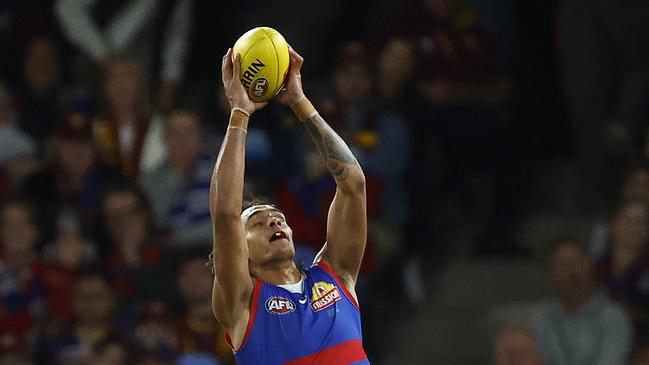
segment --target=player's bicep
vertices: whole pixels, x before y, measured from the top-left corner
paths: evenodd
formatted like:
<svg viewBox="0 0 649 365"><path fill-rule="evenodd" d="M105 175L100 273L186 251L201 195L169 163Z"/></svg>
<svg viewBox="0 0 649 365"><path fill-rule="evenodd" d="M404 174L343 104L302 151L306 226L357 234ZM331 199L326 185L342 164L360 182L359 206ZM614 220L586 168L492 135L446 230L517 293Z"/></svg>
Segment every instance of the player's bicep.
<svg viewBox="0 0 649 365"><path fill-rule="evenodd" d="M330 207L327 224L327 244L325 249L322 253L322 259L332 267L345 283L351 286L349 290L354 288L364 253L367 237L367 225L365 188L364 184L355 191L344 191L338 189Z"/></svg>
<svg viewBox="0 0 649 365"><path fill-rule="evenodd" d="M215 275L213 289L213 305L215 314L226 328L239 321L238 315L247 307L252 291L253 286L248 267L248 249L239 217L215 216L213 238L214 242L213 263Z"/></svg>

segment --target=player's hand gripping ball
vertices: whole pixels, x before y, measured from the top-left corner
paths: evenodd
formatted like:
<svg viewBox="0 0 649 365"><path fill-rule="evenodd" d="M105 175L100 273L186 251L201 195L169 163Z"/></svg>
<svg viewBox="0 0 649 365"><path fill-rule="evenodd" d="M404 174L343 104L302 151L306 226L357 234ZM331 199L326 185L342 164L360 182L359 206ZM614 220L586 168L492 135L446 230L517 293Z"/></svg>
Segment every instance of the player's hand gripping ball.
<svg viewBox="0 0 649 365"><path fill-rule="evenodd" d="M235 42L232 54L234 58L238 52L241 56L240 79L250 98L254 102L266 101L274 97L283 87L289 67L289 47L283 36L277 31L268 27L257 27L246 32Z"/></svg>

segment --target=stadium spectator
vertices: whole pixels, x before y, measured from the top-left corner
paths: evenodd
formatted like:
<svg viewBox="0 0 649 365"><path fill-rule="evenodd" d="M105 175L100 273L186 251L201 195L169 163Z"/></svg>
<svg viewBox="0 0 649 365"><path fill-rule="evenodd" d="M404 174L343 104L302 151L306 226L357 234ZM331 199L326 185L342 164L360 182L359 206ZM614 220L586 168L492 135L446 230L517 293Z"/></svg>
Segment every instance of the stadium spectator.
<svg viewBox="0 0 649 365"><path fill-rule="evenodd" d="M12 90L20 84L22 66L22 51L26 49L32 40L46 34L50 36L58 36L58 25L54 17L51 4L52 0L45 1L35 0L26 0L18 2L5 2L2 6L2 20L0 24L0 64L0 78L6 80Z"/></svg>
<svg viewBox="0 0 649 365"><path fill-rule="evenodd" d="M345 136L350 142L352 149L369 176L373 176L379 179L382 189L380 201L381 216L387 223L402 227L408 217L408 201L404 186L406 170L409 166L411 134L410 126L402 114L383 108L372 96L374 75L369 72L370 68L365 59L365 50L361 44L350 42L343 49L345 60L339 63L333 73L333 82L334 104L326 113L334 123L339 123ZM324 108L329 101L323 100Z"/></svg>
<svg viewBox="0 0 649 365"><path fill-rule="evenodd" d="M510 152L516 136L510 125L505 125L512 84L505 73L505 60L500 48L485 30L475 9L464 0L418 0L409 15L402 16L394 33L407 36L415 46L417 56L416 73L413 84L423 105L419 114L412 120L417 131L414 149L425 162L416 167L428 170L424 178L428 186L439 184L445 191L446 199L468 211L485 211L484 231L480 232L476 244L476 254L481 256L526 254L508 233L514 219L512 212L517 210L517 198L513 195L519 185L518 166ZM430 189L418 188L416 182L413 190L430 195ZM475 206L490 199L495 202L489 206ZM421 211L434 202L415 207ZM482 184L475 184L478 179ZM486 198L490 194L495 196Z"/></svg>
<svg viewBox="0 0 649 365"><path fill-rule="evenodd" d="M554 365L625 364L629 359L633 337L633 332L630 320L623 308L612 302L596 289L593 274L593 263L591 257L578 241L571 239L560 239L555 242L551 252L551 274L560 299L541 306L532 314L530 321L536 335L541 354L546 362Z"/></svg>
<svg viewBox="0 0 649 365"><path fill-rule="evenodd" d="M105 69L104 78L104 99L105 105L102 117L94 126L94 137L97 144L102 161L109 166L119 170L126 178L133 179L137 177L140 170L147 171L154 168L164 160L165 154L162 141L162 123L158 117L153 117L150 109L146 78L144 70L136 62L122 58L113 60Z"/></svg>
<svg viewBox="0 0 649 365"><path fill-rule="evenodd" d="M132 341L137 358L136 363L149 364L167 363L174 360L177 350L179 339L175 333L173 317L168 309L167 303L159 302L150 302L145 305L141 311L137 324L133 331Z"/></svg>
<svg viewBox="0 0 649 365"><path fill-rule="evenodd" d="M37 335L45 323L46 315L44 305L45 296L44 265L38 256L37 247L41 239L41 235L37 221L35 207L27 201L19 198L15 198L5 201L0 208L0 277L2 285L0 287L0 332L6 340L16 344L26 343L33 346Z"/></svg>
<svg viewBox="0 0 649 365"><path fill-rule="evenodd" d="M38 162L35 158L36 148L34 141L17 127L16 122L16 113L11 95L3 82L0 80L0 144L2 148L0 151L0 169L3 176L1 180L4 187L1 189L7 194L16 188L22 181L26 177L32 173L38 166Z"/></svg>
<svg viewBox="0 0 649 365"><path fill-rule="evenodd" d="M74 44L87 56L100 66L107 67L114 55L126 56L135 60L147 69L159 69L159 76L154 77L160 84L158 102L162 110L170 107L176 92L176 87L183 77L185 60L188 46L188 37L192 24L192 0L156 1L143 0L117 3L110 1L93 0L89 1L67 0L57 0L55 6L56 14L66 36Z"/></svg>
<svg viewBox="0 0 649 365"><path fill-rule="evenodd" d="M180 266L178 276L178 286L185 305L185 311L176 324L176 332L179 343L179 356L186 359L187 363L191 363L190 358L197 356L203 356L205 362L211 359L219 364L228 365L235 365L232 352L224 337L224 330L214 317L211 308L213 277L209 267L205 265L204 250L186 252Z"/></svg>
<svg viewBox="0 0 649 365"><path fill-rule="evenodd" d="M405 121L410 132L409 153L412 157L408 166L404 169L402 181L402 196L405 192L409 211L425 212L428 206L435 205L437 194L441 169L438 137L432 132L432 124L424 116L421 101L415 89L417 54L414 42L407 36L390 36L380 50L376 67L376 88L379 105L391 114ZM427 227L431 219L432 212L414 215L407 215L404 242L406 255L422 257L431 250L430 238L432 234L428 229L421 229L422 226ZM382 256L393 256L392 252L384 252ZM412 260L408 265L414 267ZM391 239L394 243L399 240Z"/></svg>
<svg viewBox="0 0 649 365"><path fill-rule="evenodd" d="M93 351L95 347L105 342L111 342L123 337L121 333L115 326L114 318L117 300L108 280L103 274L93 271L79 273L74 282L72 298L74 311L74 315L71 321L63 325L50 328L44 342L46 358L48 363L61 365L71 363L78 364L91 362L94 355Z"/></svg>
<svg viewBox="0 0 649 365"><path fill-rule="evenodd" d="M23 83L17 91L16 96L20 113L17 123L20 128L38 143L41 150L45 147L45 142L53 133L59 121L61 104L63 97L62 75L60 54L60 47L53 39L45 37L37 37L30 42L24 54L23 69Z"/></svg>
<svg viewBox="0 0 649 365"><path fill-rule="evenodd" d="M168 114L164 134L167 153L167 157L163 165L142 177L141 182L143 188L147 194L159 225L170 228L178 241L178 246L199 245L208 247L212 237L212 226L207 197L209 193L209 186L212 172L213 160L210 153L205 151L203 140L204 133L199 116L190 110L180 109L175 109Z"/></svg>
<svg viewBox="0 0 649 365"><path fill-rule="evenodd" d="M498 49L481 25L476 11L461 0L421 0L422 11L419 12L420 21L411 22L409 26L414 27L413 32L420 51L419 77L420 81L418 85L419 91L425 101L431 105L443 107L464 106L476 106L497 107L507 100L509 93L509 84L501 76L502 59Z"/></svg>
<svg viewBox="0 0 649 365"><path fill-rule="evenodd" d="M81 112L71 111L57 128L56 136L49 141L49 156L44 167L25 180L20 188L22 193L39 201L39 209L52 218L63 212L68 211L80 220L81 228L84 234L92 234L96 233L95 213L103 190L108 180L117 174L100 163L92 137L92 122L89 116Z"/></svg>
<svg viewBox="0 0 649 365"><path fill-rule="evenodd" d="M57 224L57 230L55 239L44 247L42 256L47 265L44 275L46 286L46 291L48 322L57 321L61 323L72 318L72 289L75 275L79 269L85 265L92 264L96 258L96 251L93 245L83 236L79 226L78 218L70 211L59 213Z"/></svg>
<svg viewBox="0 0 649 365"><path fill-rule="evenodd" d="M389 108L404 112L408 111L407 108L412 107L414 96L412 88L414 73L417 59L415 49L413 43L408 39L404 37L391 37L383 46L379 54L376 67L376 90L382 101Z"/></svg>
<svg viewBox="0 0 649 365"><path fill-rule="evenodd" d="M435 174L436 166L427 159L427 154L422 153L414 160L418 138L425 138L428 148L435 143L429 136L415 134L415 121L420 110L413 86L413 77L415 70L416 56L413 44L407 37L393 37L388 40L380 51L376 64L374 77L377 95L378 114L382 120L378 125L378 137L384 140L376 146L377 151L383 151L387 153L381 160L385 160L389 154L402 154L400 158L395 160L379 174L383 184L382 189L381 210L390 214L389 220L383 213L381 223L389 222L396 227L387 230L388 235L382 240L377 241L377 256L380 263L400 255L407 257L406 267L404 276L410 276L405 283L406 292L413 302L420 302L422 290L418 263L408 257L419 256L430 247L429 234L418 228L407 233L408 227L417 225L419 220L426 221L426 214L415 218L410 213L416 205L428 203L419 195L416 202L412 201L416 190L420 188L429 191L433 185L429 177ZM415 177L410 172L418 166L424 167ZM398 213L392 217L393 210Z"/></svg>
<svg viewBox="0 0 649 365"><path fill-rule="evenodd" d="M630 168L626 175L622 180L622 185L619 192L618 200L622 207L630 203L640 203L649 206L649 167L643 163ZM599 259L605 255L609 245L609 224L612 220L608 217L598 219L594 224L594 228L590 238L590 249L593 256Z"/></svg>
<svg viewBox="0 0 649 365"><path fill-rule="evenodd" d="M541 357L538 350L534 333L529 328L513 325L504 328L497 337L495 345L494 358L494 365L541 365L545 364Z"/></svg>
<svg viewBox="0 0 649 365"><path fill-rule="evenodd" d="M171 259L164 247L166 243L156 230L149 204L143 192L136 185L116 183L107 189L101 201L101 217L105 227L104 247L107 251L104 263L111 277L111 285L119 298L120 322L122 327L132 329L136 325L140 315L146 315L150 305L162 303L174 303L174 293L169 287L169 283L173 282Z"/></svg>
<svg viewBox="0 0 649 365"><path fill-rule="evenodd" d="M641 334L649 330L649 289L646 284L649 279L649 209L644 203L636 202L628 202L621 207L612 219L607 250L599 260L598 267L601 282L606 288L610 297L626 306L636 326L636 333Z"/></svg>

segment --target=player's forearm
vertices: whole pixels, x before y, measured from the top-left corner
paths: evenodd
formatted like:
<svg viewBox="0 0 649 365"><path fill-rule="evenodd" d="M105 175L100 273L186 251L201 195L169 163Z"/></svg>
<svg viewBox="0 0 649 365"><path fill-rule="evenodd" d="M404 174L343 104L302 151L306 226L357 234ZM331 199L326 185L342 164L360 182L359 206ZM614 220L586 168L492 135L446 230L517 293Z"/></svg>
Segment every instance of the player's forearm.
<svg viewBox="0 0 649 365"><path fill-rule="evenodd" d="M213 265L213 270L215 275L214 290L217 300L213 302L213 307L223 325L230 331L237 317L236 313L242 310L241 298L248 297L252 290L252 282L249 275L248 266L248 248L245 242L240 218L244 180L245 156L245 145L249 115L236 107L231 113L228 127L217 160L212 178L210 193L210 207L213 223L213 250L210 258Z"/></svg>
<svg viewBox="0 0 649 365"><path fill-rule="evenodd" d="M297 116L301 120L319 152L325 162L326 167L335 179L338 187L344 191L364 191L365 180L362 168L343 139L335 132L317 112L306 98L303 98L293 108Z"/></svg>
<svg viewBox="0 0 649 365"><path fill-rule="evenodd" d="M210 193L210 206L213 219L219 216L239 216L241 209L243 196L245 158L245 146L248 122L248 117L245 113L235 109L231 114L227 131L219 153L212 177Z"/></svg>

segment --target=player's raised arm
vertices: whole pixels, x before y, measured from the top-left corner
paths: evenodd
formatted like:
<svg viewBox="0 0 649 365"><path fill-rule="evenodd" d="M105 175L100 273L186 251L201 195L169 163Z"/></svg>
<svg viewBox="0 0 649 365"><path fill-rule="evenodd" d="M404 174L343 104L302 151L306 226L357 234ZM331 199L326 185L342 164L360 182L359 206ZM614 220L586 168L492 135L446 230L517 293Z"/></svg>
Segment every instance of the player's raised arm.
<svg viewBox="0 0 649 365"><path fill-rule="evenodd" d="M300 70L303 60L292 48L290 52L291 62L286 89L276 98L281 102L291 106L298 118L302 121L320 154L324 158L326 166L336 181L337 186L336 193L329 210L327 226L327 242L318 256L321 260L331 266L339 277L343 280L348 289L353 293L357 277L366 245L367 233L365 178L361 167L342 138L328 125L305 96L302 88Z"/></svg>
<svg viewBox="0 0 649 365"><path fill-rule="evenodd" d="M249 98L239 79L240 65L240 55L233 60L229 49L227 54L223 57L222 72L222 79L226 95L230 103L231 111L228 128L212 176L210 191L210 208L213 224L213 260L215 277L213 291L213 309L216 316L234 339L243 337L237 332L241 331L248 319L249 305L253 286L248 267L248 249L240 217L243 197L245 146L249 116L255 111L263 107L267 103L253 103Z"/></svg>

